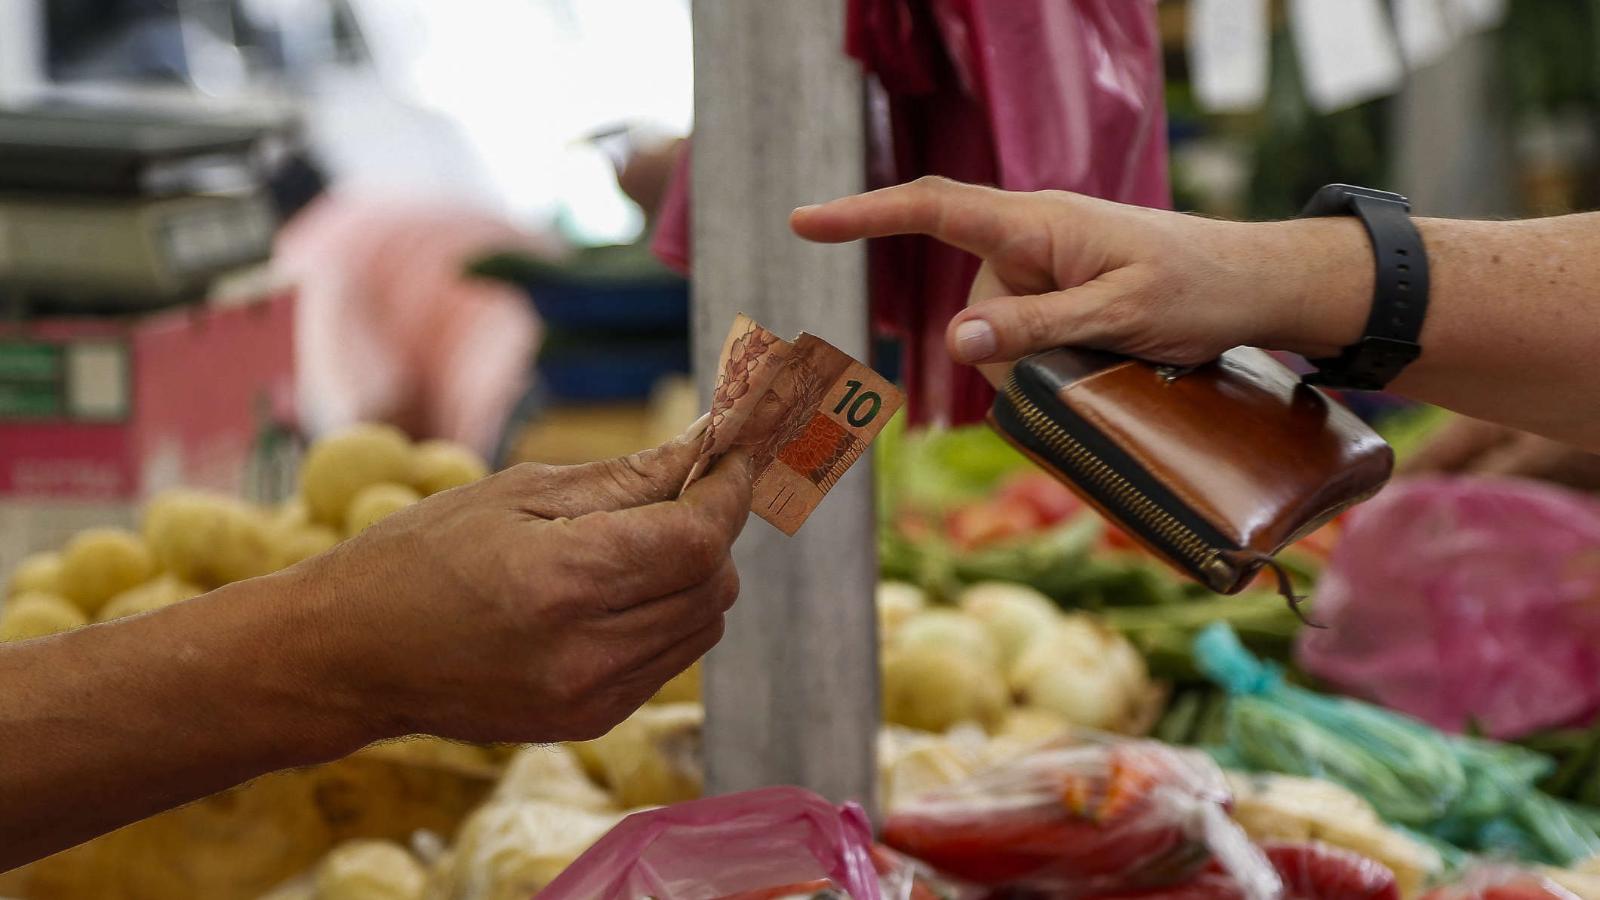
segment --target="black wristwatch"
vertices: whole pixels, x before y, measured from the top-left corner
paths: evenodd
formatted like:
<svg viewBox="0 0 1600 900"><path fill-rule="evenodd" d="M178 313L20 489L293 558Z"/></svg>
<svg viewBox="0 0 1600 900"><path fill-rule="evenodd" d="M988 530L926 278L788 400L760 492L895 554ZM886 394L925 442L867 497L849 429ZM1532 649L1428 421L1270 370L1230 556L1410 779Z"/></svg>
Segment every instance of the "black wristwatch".
<svg viewBox="0 0 1600 900"><path fill-rule="evenodd" d="M1423 352L1419 340L1428 305L1429 279L1425 247L1410 215L1410 201L1402 195L1341 184L1323 186L1305 207L1301 217L1354 215L1362 219L1375 255L1375 287L1371 310L1362 338L1332 358L1309 360L1318 370L1304 377L1306 383L1330 387L1374 391L1381 390Z"/></svg>

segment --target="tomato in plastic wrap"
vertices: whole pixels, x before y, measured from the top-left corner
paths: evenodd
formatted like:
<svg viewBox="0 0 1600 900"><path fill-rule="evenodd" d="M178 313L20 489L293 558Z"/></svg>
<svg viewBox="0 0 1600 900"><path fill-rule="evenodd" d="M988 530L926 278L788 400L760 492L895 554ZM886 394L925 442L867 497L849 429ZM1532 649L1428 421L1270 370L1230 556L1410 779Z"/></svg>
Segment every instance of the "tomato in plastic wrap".
<svg viewBox="0 0 1600 900"><path fill-rule="evenodd" d="M1479 866L1468 871L1455 883L1436 887L1423 894L1420 900L1579 900L1571 891L1543 875L1513 866L1491 864Z"/></svg>
<svg viewBox="0 0 1600 900"><path fill-rule="evenodd" d="M1315 843L1269 843L1260 847L1282 885L1281 900L1399 900L1399 890L1393 873L1380 863L1348 850ZM1203 871L1183 883L1147 891L1102 896L1095 900L1251 900L1251 892L1242 886L1240 877L1219 861L1213 860Z"/></svg>
<svg viewBox="0 0 1600 900"><path fill-rule="evenodd" d="M1222 815L1229 797L1219 770L1201 754L1144 741L1098 741L1085 744L1047 747L1001 767L914 800L889 817L883 831L883 842L954 877L989 886L1023 886L1088 894L1182 880L1208 859L1207 832Z"/></svg>

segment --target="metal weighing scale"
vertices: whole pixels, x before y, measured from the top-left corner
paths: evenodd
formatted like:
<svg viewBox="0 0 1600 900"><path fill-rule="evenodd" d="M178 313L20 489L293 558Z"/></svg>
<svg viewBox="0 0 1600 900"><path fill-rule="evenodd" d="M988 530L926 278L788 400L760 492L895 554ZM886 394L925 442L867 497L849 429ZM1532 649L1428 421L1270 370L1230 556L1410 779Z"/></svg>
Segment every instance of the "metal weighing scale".
<svg viewBox="0 0 1600 900"><path fill-rule="evenodd" d="M267 259L277 222L264 188L264 156L269 152L277 129L267 124L123 107L55 101L0 112L0 296L25 303L31 312L131 312L199 297L217 275Z"/></svg>

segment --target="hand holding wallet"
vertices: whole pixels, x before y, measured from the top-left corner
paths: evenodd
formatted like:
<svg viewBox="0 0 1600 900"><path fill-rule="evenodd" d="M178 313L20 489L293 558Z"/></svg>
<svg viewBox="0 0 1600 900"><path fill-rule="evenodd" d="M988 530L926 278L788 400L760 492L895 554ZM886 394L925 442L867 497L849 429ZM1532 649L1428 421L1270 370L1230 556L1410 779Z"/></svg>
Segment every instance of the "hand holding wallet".
<svg viewBox="0 0 1600 900"><path fill-rule="evenodd" d="M1183 371L1095 351L1061 348L1019 360L988 416L991 425L1005 438L1159 557L1213 590L1226 594L1241 591L1278 551L1381 489L1394 467L1392 450L1369 426L1261 350L1240 347L1213 362ZM1280 587L1293 598L1280 569Z"/></svg>

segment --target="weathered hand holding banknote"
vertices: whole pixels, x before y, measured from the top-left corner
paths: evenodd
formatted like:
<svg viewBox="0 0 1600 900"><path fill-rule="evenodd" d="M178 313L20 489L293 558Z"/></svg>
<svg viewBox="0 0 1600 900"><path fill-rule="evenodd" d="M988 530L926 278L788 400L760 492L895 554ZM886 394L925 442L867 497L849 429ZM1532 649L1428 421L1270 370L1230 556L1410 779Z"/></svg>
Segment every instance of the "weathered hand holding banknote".
<svg viewBox="0 0 1600 900"><path fill-rule="evenodd" d="M851 467L903 403L903 394L877 373L821 339L803 333L794 342L786 341L742 314L737 317L723 347L709 422L699 458L686 480L685 488L719 457L735 447L745 447L752 455L755 470L751 511L792 536L842 475Z"/></svg>

